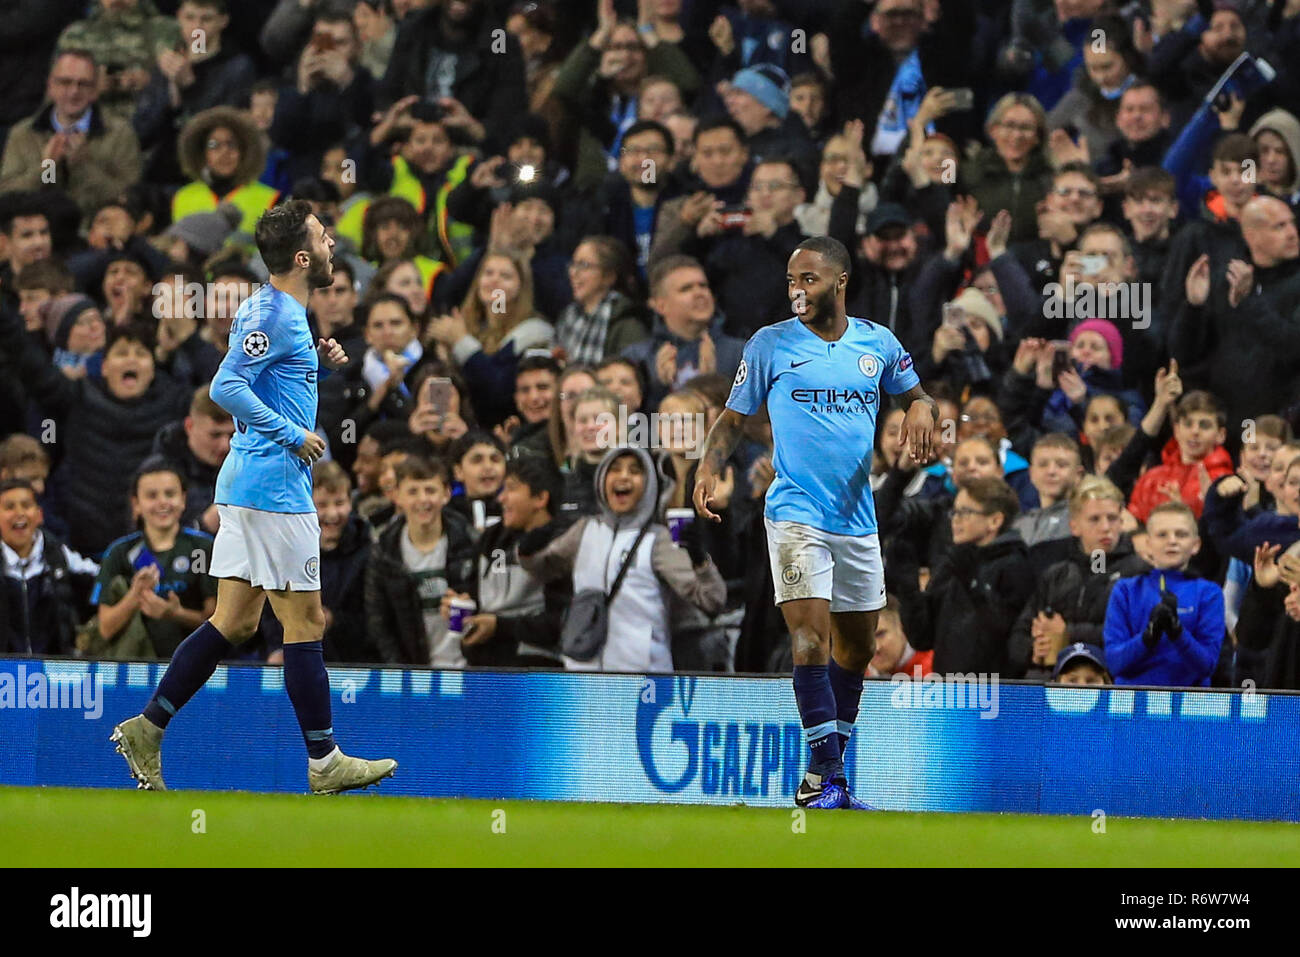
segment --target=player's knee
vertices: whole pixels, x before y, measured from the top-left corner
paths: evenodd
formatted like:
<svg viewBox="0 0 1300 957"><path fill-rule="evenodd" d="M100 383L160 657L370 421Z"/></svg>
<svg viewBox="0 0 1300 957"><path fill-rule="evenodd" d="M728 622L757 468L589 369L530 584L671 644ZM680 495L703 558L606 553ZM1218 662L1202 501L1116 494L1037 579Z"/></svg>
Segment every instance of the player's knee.
<svg viewBox="0 0 1300 957"><path fill-rule="evenodd" d="M257 633L258 620L239 620L235 619L219 620L215 615L211 620L212 624L228 642L234 645L239 645L249 640Z"/></svg>
<svg viewBox="0 0 1300 957"><path fill-rule="evenodd" d="M806 659L816 659L825 655L829 646L828 636L821 633L810 624L803 624L795 627L791 632L792 652L795 663L806 663Z"/></svg>
<svg viewBox="0 0 1300 957"><path fill-rule="evenodd" d="M323 609L316 608L305 611L292 625L285 625L286 638L292 633L293 640L303 642L318 641L322 639L325 628L325 618Z"/></svg>

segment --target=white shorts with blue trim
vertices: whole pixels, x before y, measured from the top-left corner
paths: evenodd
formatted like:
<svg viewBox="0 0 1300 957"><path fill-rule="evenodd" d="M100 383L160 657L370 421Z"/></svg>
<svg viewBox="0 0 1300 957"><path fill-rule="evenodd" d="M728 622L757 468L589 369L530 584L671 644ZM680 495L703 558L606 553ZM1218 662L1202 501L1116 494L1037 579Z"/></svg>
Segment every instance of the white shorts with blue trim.
<svg viewBox="0 0 1300 957"><path fill-rule="evenodd" d="M276 591L319 591L320 528L317 513L294 514L270 512L237 506L217 504L220 523L213 545L209 573L214 578L239 578L256 587Z"/></svg>
<svg viewBox="0 0 1300 957"><path fill-rule="evenodd" d="M878 610L886 604L884 570L878 535L850 536L828 533L801 523L765 519L776 605L793 600L815 598L829 600L831 612L857 612Z"/></svg>

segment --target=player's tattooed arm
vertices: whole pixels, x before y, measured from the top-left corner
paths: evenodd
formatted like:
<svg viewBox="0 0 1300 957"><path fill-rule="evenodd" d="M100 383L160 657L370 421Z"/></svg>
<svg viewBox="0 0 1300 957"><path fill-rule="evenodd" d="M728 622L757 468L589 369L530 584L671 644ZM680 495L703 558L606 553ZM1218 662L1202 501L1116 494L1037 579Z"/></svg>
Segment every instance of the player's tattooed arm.
<svg viewBox="0 0 1300 957"><path fill-rule="evenodd" d="M900 396L906 409L903 427L903 443L913 460L918 463L928 462L933 454L933 430L938 418L938 407L934 399L926 394L921 386L917 385Z"/></svg>
<svg viewBox="0 0 1300 957"><path fill-rule="evenodd" d="M708 506L713 498L715 487L724 470L727 461L739 443L747 417L727 407L719 416L706 439L695 478L694 505L698 515L719 523L722 517L709 510Z"/></svg>

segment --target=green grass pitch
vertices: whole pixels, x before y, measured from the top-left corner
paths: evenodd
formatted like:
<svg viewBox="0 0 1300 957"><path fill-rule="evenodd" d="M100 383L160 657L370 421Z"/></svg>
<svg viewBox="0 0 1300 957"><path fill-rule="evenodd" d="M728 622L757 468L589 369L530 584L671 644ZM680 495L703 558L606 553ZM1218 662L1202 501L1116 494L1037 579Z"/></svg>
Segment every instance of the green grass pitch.
<svg viewBox="0 0 1300 957"><path fill-rule="evenodd" d="M856 866L1292 866L1300 856L1300 827L1291 824L1107 818L1105 834L1094 833L1091 818L977 814L807 812L802 834L790 809L391 798L373 793L329 797L196 791L159 793L41 788L0 788L0 866L85 867L108 866L621 866L805 866L809 864Z"/></svg>

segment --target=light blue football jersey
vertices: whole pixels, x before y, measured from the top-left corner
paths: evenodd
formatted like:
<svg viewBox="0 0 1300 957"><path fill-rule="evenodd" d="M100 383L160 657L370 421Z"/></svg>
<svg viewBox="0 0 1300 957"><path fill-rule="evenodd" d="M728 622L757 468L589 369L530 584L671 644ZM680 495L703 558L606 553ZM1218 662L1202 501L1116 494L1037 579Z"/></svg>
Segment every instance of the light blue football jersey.
<svg viewBox="0 0 1300 957"><path fill-rule="evenodd" d="M870 482L876 422L882 395L904 393L920 384L911 357L889 329L850 315L845 333L835 343L822 340L796 317L759 329L747 343L726 407L750 416L766 401L773 431L775 479L766 496L765 516L771 520L797 522L832 534L863 536L878 531Z"/></svg>
<svg viewBox="0 0 1300 957"><path fill-rule="evenodd" d="M268 283L240 305L231 328L228 351L210 385L211 398L234 417L236 426L229 453L219 471L214 502L278 513L314 513L310 466L294 453L315 425L318 405L318 377L329 372L319 367L317 351L304 306Z"/></svg>

